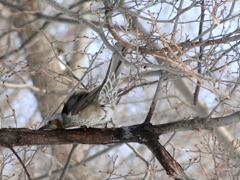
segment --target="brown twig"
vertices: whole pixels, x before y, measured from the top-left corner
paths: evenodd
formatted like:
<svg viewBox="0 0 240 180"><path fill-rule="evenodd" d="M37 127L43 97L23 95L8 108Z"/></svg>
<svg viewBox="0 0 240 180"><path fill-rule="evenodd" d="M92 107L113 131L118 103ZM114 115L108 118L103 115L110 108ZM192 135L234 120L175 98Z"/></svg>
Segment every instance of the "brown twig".
<svg viewBox="0 0 240 180"><path fill-rule="evenodd" d="M30 174L29 173L26 167L17 153L12 146L6 143L5 142L6 145L13 153L17 158L25 171L27 176L29 180L31 180Z"/></svg>

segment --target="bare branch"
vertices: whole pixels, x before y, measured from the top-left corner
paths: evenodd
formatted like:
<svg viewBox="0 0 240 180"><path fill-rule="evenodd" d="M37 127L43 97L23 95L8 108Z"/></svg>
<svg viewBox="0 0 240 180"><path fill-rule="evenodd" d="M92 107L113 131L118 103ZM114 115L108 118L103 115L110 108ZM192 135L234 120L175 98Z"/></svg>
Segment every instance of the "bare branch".
<svg viewBox="0 0 240 180"><path fill-rule="evenodd" d="M152 132L158 136L158 135L180 131L198 131L199 129L204 130L211 130L217 127L225 126L231 124L236 123L240 121L240 112L237 112L230 115L222 117L214 118L210 118L208 123L204 124L203 122L208 118L196 118L189 120L181 120L174 122L158 125L144 124L129 126L118 128L109 128L105 129L95 128L90 128L86 129L84 128L69 130L54 130L50 131L38 130L32 130L21 128L16 129L12 128L6 129L0 129L0 146L5 147L7 143L13 146L36 145L43 145L66 144L80 143L85 144L102 144L130 142L142 142L139 138L133 134L139 134L144 135L145 132ZM36 139L32 140L33 135Z"/></svg>
<svg viewBox="0 0 240 180"><path fill-rule="evenodd" d="M164 78L163 71L161 74L160 72L159 79L155 93L150 107L149 111L145 120L144 123L150 123L152 116L156 106L157 102L159 98L160 93L160 89L161 89Z"/></svg>
<svg viewBox="0 0 240 180"><path fill-rule="evenodd" d="M30 174L29 173L26 167L17 153L11 145L6 144L7 147L8 145L8 148L12 151L19 161L25 171L27 176L29 180L31 180Z"/></svg>
<svg viewBox="0 0 240 180"><path fill-rule="evenodd" d="M59 180L65 179L64 178L66 173L69 167L71 159L73 155L76 148L77 148L78 144L73 144L73 147L72 147L67 159L67 160L61 174L59 178Z"/></svg>

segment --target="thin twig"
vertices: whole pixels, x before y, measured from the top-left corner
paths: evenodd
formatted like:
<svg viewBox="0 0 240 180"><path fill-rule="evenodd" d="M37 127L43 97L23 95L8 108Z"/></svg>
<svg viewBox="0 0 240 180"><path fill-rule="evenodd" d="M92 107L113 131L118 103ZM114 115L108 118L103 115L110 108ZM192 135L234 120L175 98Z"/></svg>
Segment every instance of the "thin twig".
<svg viewBox="0 0 240 180"><path fill-rule="evenodd" d="M69 155L65 165L59 178L59 180L65 179L64 178L66 173L69 167L70 163L71 160L75 150L77 148L78 144L73 144L72 148Z"/></svg>
<svg viewBox="0 0 240 180"><path fill-rule="evenodd" d="M150 123L150 121L151 119L156 106L158 98L159 98L160 90L161 89L164 78L163 77L163 71L161 74L160 72L158 84L153 98L148 114L144 122L145 123Z"/></svg>
<svg viewBox="0 0 240 180"><path fill-rule="evenodd" d="M29 173L26 167L19 156L18 155L11 145L10 145L6 143L6 144L13 153L17 158L25 171L27 176L29 180L31 180L30 174Z"/></svg>
<svg viewBox="0 0 240 180"><path fill-rule="evenodd" d="M202 5L201 12L201 18L199 26L199 30L198 35L200 35L201 34L203 30L204 20L205 15L204 12L205 11L204 6L204 1L202 1L201 7ZM197 80L197 83L193 97L193 105L197 105L198 99L198 97L200 89L201 84L199 80ZM204 48L203 46L200 46L199 55L199 60L202 60L203 56ZM200 75L202 71L201 64L202 63L198 62L198 72ZM201 43L202 42L202 38L203 37L199 38L199 42Z"/></svg>

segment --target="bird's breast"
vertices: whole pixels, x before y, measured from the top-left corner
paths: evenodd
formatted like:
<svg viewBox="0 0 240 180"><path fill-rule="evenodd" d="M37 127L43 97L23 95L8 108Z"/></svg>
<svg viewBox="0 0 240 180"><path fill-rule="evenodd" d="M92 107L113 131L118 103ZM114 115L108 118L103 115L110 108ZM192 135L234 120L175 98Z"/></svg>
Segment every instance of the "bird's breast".
<svg viewBox="0 0 240 180"><path fill-rule="evenodd" d="M81 111L74 115L69 114L64 120L64 127L66 128L76 126L85 126L89 127L98 125L102 124L104 124L109 121L110 121L113 114L113 107L110 107L106 106L102 107L97 105L89 105Z"/></svg>

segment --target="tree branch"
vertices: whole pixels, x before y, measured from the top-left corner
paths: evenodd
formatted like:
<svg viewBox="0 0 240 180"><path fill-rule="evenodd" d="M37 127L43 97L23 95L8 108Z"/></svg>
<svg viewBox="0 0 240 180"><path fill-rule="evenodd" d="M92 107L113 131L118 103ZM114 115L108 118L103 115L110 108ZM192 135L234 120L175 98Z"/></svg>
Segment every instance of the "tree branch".
<svg viewBox="0 0 240 180"><path fill-rule="evenodd" d="M29 173L26 167L22 161L20 157L14 149L13 147L7 144L6 144L8 147L13 153L17 158L25 171L26 174L29 180L31 180L30 174Z"/></svg>
<svg viewBox="0 0 240 180"><path fill-rule="evenodd" d="M213 130L213 129L218 127L225 126L235 123L240 122L240 111L239 111L227 116L214 118L210 118L209 121L207 121L205 120L209 118L208 117L202 118L196 118L189 120L180 120L175 122L165 123L167 124L155 125L154 126L148 125L144 127L146 128L150 131L160 135L174 132L185 131L197 131L201 129L202 130ZM203 123L206 122L208 123Z"/></svg>
<svg viewBox="0 0 240 180"><path fill-rule="evenodd" d="M145 120L144 123L150 123L151 119L155 109L159 96L162 85L164 78L163 76L164 72L160 72L162 73L159 73L159 79L157 87L152 101L149 111Z"/></svg>
<svg viewBox="0 0 240 180"><path fill-rule="evenodd" d="M187 180L185 179L190 179L184 172L184 171L180 165L168 152L158 141L148 141L148 142L144 144L149 148L161 164L163 166L169 176L170 175L172 178L177 179L182 179Z"/></svg>
<svg viewBox="0 0 240 180"><path fill-rule="evenodd" d="M210 118L209 122L205 124L203 123L207 117L205 118L196 118L189 120L181 120L164 124L156 125L147 125L141 124L116 128L89 128L85 129L83 128L67 130L53 130L49 131L39 130L32 130L24 128L8 128L0 129L0 146L7 147L6 144L13 146L38 145L54 145L79 143L86 144L102 144L121 143L134 142L143 143L140 136L136 136L137 133L143 137L145 133L152 132L158 136L164 134L181 131L196 131L200 129L205 130L211 130L217 127L225 126L231 124L236 123L240 121L240 111L232 114L224 117Z"/></svg>
<svg viewBox="0 0 240 180"><path fill-rule="evenodd" d="M230 124L235 123L240 121L240 112L237 112L230 115L223 117L216 118L212 118L205 124L203 123L206 118L197 118L190 120L182 120L175 122L168 123L159 125L143 124L130 126L126 127L116 128L106 128L102 129L98 128L92 128L84 129L84 128L68 130L54 130L50 131L38 130L31 130L22 128L18 129L11 128L7 129L0 129L0 145L8 148L13 146L36 145L70 144L78 143L87 144L104 144L117 143L136 142L141 144L145 144L153 153L162 165L166 171L168 175L169 175L176 179L189 179L184 172L180 165L171 156L166 150L158 141L158 136L162 134L173 132L191 130L207 129L208 130L213 128Z"/></svg>

